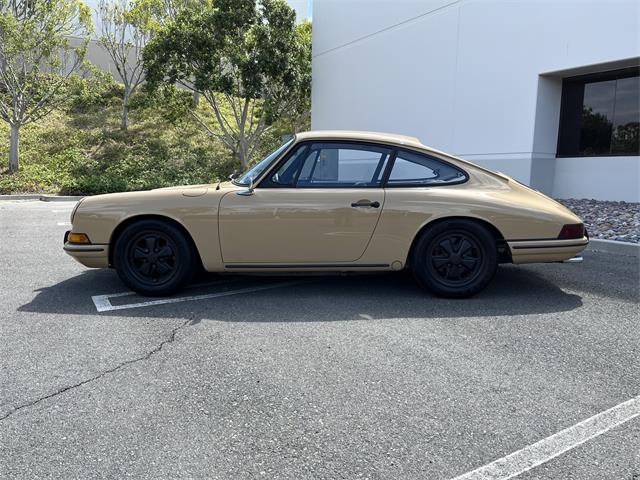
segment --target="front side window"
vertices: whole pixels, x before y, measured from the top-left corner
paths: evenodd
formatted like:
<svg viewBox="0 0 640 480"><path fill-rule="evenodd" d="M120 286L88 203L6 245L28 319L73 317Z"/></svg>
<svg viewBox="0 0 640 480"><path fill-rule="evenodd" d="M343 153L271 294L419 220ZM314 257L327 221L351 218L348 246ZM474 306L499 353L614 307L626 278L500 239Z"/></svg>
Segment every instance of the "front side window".
<svg viewBox="0 0 640 480"><path fill-rule="evenodd" d="M308 151L308 146L302 145L293 150L285 161L278 167L274 173L260 185L264 187L294 187L300 169L300 165L304 160Z"/></svg>
<svg viewBox="0 0 640 480"><path fill-rule="evenodd" d="M385 167L390 157L391 149L372 145L345 143L322 142L305 144L297 148L279 167L263 186L270 187L288 187L295 186L299 188L364 187L371 187L380 186Z"/></svg>
<svg viewBox="0 0 640 480"><path fill-rule="evenodd" d="M557 156L573 156L640 155L639 135L640 129L640 69L633 68L592 75L569 78L563 81L562 102Z"/></svg>
<svg viewBox="0 0 640 480"><path fill-rule="evenodd" d="M234 180L234 184L242 186L247 186L254 180L260 176L265 169L269 167L292 143L295 140L292 138L283 144L247 171Z"/></svg>
<svg viewBox="0 0 640 480"><path fill-rule="evenodd" d="M396 157L387 182L387 186L412 186L457 183L466 180L466 175L460 170L454 167L429 156L411 152L399 151Z"/></svg>

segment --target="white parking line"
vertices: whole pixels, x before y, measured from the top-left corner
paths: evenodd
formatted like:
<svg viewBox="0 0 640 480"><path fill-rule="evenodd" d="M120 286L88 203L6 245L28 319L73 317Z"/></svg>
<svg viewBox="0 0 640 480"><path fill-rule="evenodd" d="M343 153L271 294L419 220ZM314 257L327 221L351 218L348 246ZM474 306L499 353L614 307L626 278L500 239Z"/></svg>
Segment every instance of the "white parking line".
<svg viewBox="0 0 640 480"><path fill-rule="evenodd" d="M513 478L551 460L556 457L640 415L640 395L600 413L544 439L484 466L454 478L453 480L505 480Z"/></svg>
<svg viewBox="0 0 640 480"><path fill-rule="evenodd" d="M71 223L67 222L59 222L58 221L57 226L71 226Z"/></svg>
<svg viewBox="0 0 640 480"><path fill-rule="evenodd" d="M92 299L98 311L107 311L113 309L109 299L127 296L137 294L132 291L125 291L109 294L92 296ZM208 287L221 284L225 284L226 285L239 282L243 278L234 278L230 279L225 279L211 282L199 283L189 285L184 289L191 289L204 287Z"/></svg>
<svg viewBox="0 0 640 480"><path fill-rule="evenodd" d="M114 298L130 295L134 292L124 292L112 294L92 296L93 302L98 312L101 312L139 308L150 306L192 301L223 297L272 289L296 285L310 282L316 280L303 280L299 281L282 282L273 284L250 287L229 291L183 297L167 298L129 304L115 305L111 304L110 298Z"/></svg>

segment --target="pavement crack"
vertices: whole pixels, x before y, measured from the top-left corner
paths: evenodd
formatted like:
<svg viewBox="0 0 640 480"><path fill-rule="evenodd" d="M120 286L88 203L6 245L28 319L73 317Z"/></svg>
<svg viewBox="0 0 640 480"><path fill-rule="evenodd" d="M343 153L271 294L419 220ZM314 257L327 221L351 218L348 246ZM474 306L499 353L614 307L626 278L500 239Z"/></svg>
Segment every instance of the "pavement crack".
<svg viewBox="0 0 640 480"><path fill-rule="evenodd" d="M151 350L141 356L121 363L94 376L72 385L66 386L59 389L52 393L48 394L26 403L20 405L14 408L4 415L0 417L0 421L4 420L21 410L34 406L44 401L97 380L101 378L117 371L129 365L150 359L154 355L162 351L166 345L174 342L179 331L190 323L192 319L189 318L172 330L168 338L164 340Z"/></svg>

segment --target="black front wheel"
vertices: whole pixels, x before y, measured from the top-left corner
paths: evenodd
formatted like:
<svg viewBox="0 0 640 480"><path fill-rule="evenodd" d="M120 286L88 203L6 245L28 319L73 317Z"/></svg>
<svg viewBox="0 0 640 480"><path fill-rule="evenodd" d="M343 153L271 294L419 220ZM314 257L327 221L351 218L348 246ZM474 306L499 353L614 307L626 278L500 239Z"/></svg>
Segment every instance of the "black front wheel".
<svg viewBox="0 0 640 480"><path fill-rule="evenodd" d="M495 274L498 265L496 242L491 233L481 225L468 220L451 220L439 223L425 231L415 245L412 261L412 270L419 283L439 296L450 298L462 298L472 296L486 287Z"/></svg>
<svg viewBox="0 0 640 480"><path fill-rule="evenodd" d="M122 281L134 291L147 296L160 296L169 295L177 291L188 282L195 270L195 256L192 248L182 232L170 223L158 220L142 220L128 226L117 239L114 258L115 267Z"/></svg>

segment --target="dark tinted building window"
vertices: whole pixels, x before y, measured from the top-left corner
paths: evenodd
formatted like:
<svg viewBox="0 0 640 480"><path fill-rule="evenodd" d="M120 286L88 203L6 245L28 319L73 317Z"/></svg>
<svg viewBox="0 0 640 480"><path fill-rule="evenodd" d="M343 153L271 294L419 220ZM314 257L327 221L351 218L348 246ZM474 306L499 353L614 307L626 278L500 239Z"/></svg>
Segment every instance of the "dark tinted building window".
<svg viewBox="0 0 640 480"><path fill-rule="evenodd" d="M562 100L558 146L558 156L633 155L640 155L640 67L598 74L568 78L563 81Z"/></svg>

